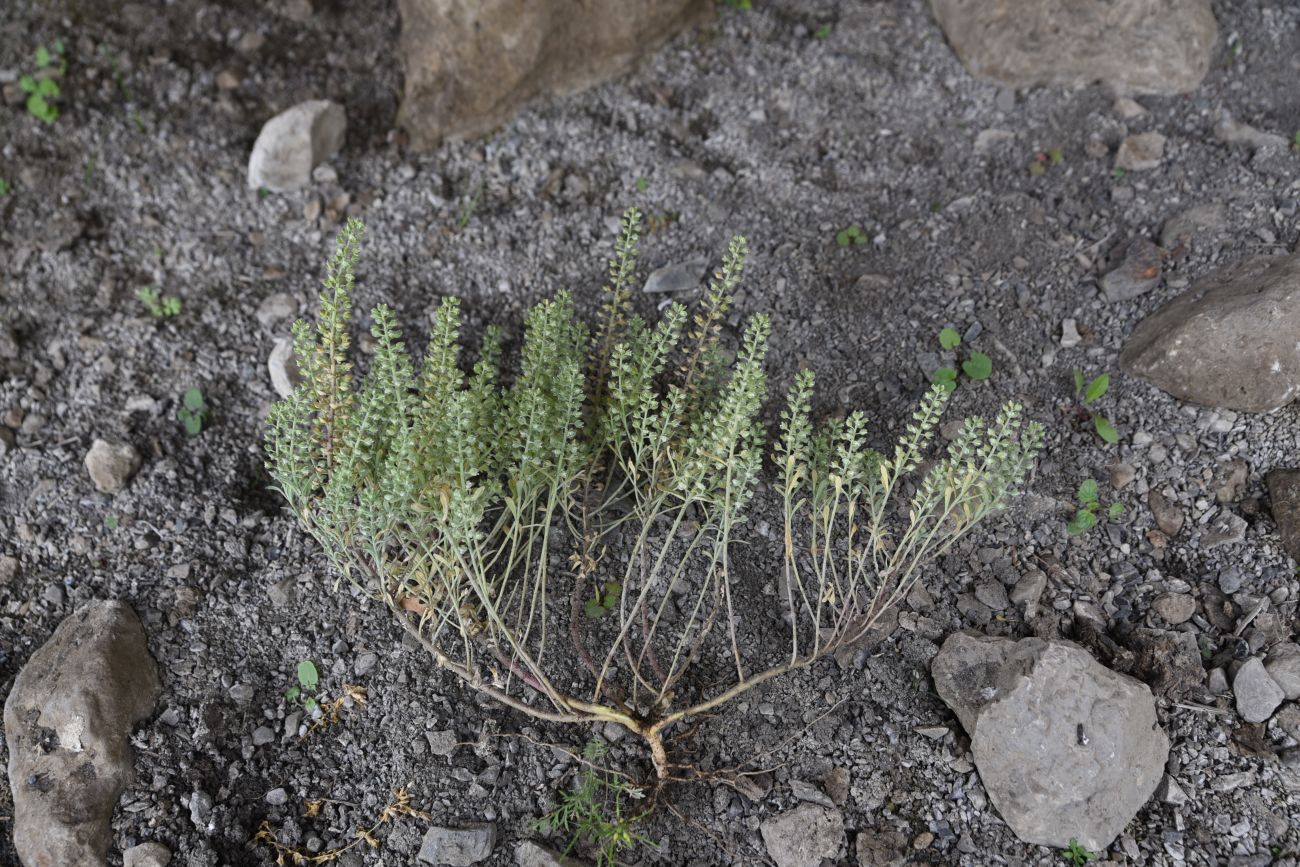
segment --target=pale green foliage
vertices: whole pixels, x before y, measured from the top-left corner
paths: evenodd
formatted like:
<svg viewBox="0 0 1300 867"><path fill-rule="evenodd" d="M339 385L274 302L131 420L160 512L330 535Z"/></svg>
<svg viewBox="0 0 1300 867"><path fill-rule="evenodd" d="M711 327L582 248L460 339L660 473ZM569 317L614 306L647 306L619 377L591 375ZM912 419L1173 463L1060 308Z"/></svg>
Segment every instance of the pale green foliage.
<svg viewBox="0 0 1300 867"><path fill-rule="evenodd" d="M268 464L280 491L344 576L376 593L440 664L508 705L552 720L615 720L648 739L661 777L667 774L660 731L686 715L703 712L779 673L806 665L861 636L907 589L924 564L1009 500L1027 476L1042 436L1037 424L1020 433L1021 408L1009 403L991 426L974 417L919 481L910 478L924 461L948 394L932 388L890 457L869 450L864 416L817 426L811 421L812 373L797 376L773 456L783 513L785 648L754 641L733 601L742 586L731 559L734 539L760 486L767 437L758 417L767 394L763 365L772 324L761 314L748 320L732 353L724 348L723 322L744 270L746 241L735 238L696 312L672 304L653 325L631 310L641 215L626 213L610 266L602 319L591 337L563 291L529 311L517 362L503 362L500 335L489 329L469 372L460 357L460 309L455 298L442 300L420 365L413 365L388 307L372 312L375 351L364 380L354 386L346 332L361 225L346 225L325 282L317 329L298 322L293 335L304 383L269 416ZM759 634L782 620L775 610L749 626ZM683 678L692 665L708 669L701 678ZM761 553L763 541L750 532L744 540Z"/></svg>
<svg viewBox="0 0 1300 867"><path fill-rule="evenodd" d="M594 849L597 867L614 867L618 853L651 842L631 829L643 817L646 809L629 813L629 806L645 799L644 791L621 776L596 766L607 755L608 749L602 741L592 738L583 750L582 763L574 788L560 793L556 807L532 825L543 834L564 834L571 840L562 854L567 856L581 842L586 842Z"/></svg>

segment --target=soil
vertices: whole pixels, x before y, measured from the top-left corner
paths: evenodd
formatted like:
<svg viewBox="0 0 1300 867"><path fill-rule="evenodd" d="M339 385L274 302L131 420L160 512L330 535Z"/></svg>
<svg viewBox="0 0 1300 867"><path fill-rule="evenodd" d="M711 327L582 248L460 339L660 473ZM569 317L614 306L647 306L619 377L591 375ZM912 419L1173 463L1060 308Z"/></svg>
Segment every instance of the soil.
<svg viewBox="0 0 1300 867"><path fill-rule="evenodd" d="M1259 864L1300 851L1300 781L1273 753L1300 736L1295 705L1253 728L1195 675L1189 688L1125 635L1157 620L1150 603L1169 590L1196 594L1199 612L1186 627L1210 656L1230 646L1237 619L1268 597L1251 633L1275 642L1294 632L1300 583L1268 513L1262 474L1297 460L1297 407L1260 417L1188 406L1117 370L1121 341L1140 319L1217 265L1296 248L1300 157L1261 162L1213 137L1220 113L1289 139L1300 126L1300 6L1281 2L1216 2L1221 38L1206 82L1189 96L1138 99L1147 113L1125 121L1105 86L1011 92L967 76L921 1L754 3L676 40L629 77L580 94L533 105L493 136L416 155L391 131L400 94L396 4L323 2L304 17L297 3L80 4L17 1L0 21L0 81L31 71L34 47L62 37L68 61L60 118L42 124L17 104L0 107L0 173L13 187L0 201L0 307L18 355L0 359L0 407L18 445L0 460L0 554L18 558L17 576L0 587L0 694L61 619L89 598L122 598L141 614L165 687L155 716L134 735L138 774L113 819L117 849L151 838L167 845L183 867L274 863L251 838L265 819L285 842L312 850L344 843L403 785L435 824L499 823L492 864L506 864L577 767L568 755L595 734L613 741L610 762L643 775L648 761L633 737L538 723L479 698L404 640L381 606L342 586L268 486L260 441L273 395L265 360L290 323L263 302L285 292L300 315L310 315L339 214L358 214L367 224L357 304L392 303L409 334L425 330L441 293L462 297L474 333L491 321L517 329L527 305L564 286L594 315L618 213L632 203L659 220L643 244L643 270L721 253L732 234L747 235L753 251L729 336L745 314L770 312L776 324L768 370L774 394L804 365L819 371L819 414L865 409L883 446L902 429L942 354L936 334L949 324L994 361L990 379L960 384L949 419L1019 400L1048 430L1047 448L1026 495L925 573L932 606L912 597L888 639L765 685L679 735L672 749L704 771L760 770L757 788L683 783L640 831L650 840L628 862L701 865L763 863L759 824L796 804L791 781L821 782L834 767L849 773L843 815L850 836L899 831L914 864L1060 864L1059 853L1019 842L988 803L959 725L933 692L927 667L944 635L958 629L1074 637L1161 688L1160 719L1174 744L1168 770L1188 796L1183 805L1152 798L1107 855L1118 864ZM244 165L262 122L297 100L336 98L349 112L348 143L310 190L279 196L246 189ZM1097 286L1109 258L1190 206L1224 205L1229 226L1166 258L1161 286L1135 300L1107 305ZM285 730L286 693L301 659L315 660L327 695L359 684L368 700L305 739ZM1010 584L1037 567L1049 575L1039 618L957 603L986 577ZM95 437L133 442L145 465L122 494L96 493L82 462ZM1070 409L1074 370L1114 377L1099 407L1119 430L1119 445L1107 445ZM339 864L413 864L426 822L406 818L381 831L382 848L348 853ZM1065 532L1077 487L1092 477L1125 514L1079 537ZM1162 166L1149 172L1113 173L1113 154L1124 135L1152 131L1168 137ZM781 616L762 558L744 556L734 581L750 589L742 616L764 624ZM212 411L202 434L188 438L175 413L189 387L199 387ZM1222 508L1247 519L1245 542L1209 548L1201 539ZM1155 535L1147 492L1159 491L1188 518L1178 536ZM183 300L179 316L155 321L134 296L146 284ZM1214 490L1231 459L1248 462L1246 485L1220 506ZM872 242L842 248L835 234L856 223ZM437 756L426 733L450 731L459 747ZM1131 464L1136 479L1114 491L1109 469ZM974 143L989 128L1010 134L985 152ZM1082 342L1061 346L1063 320L1074 319ZM0 833L0 864L17 862L6 833ZM302 816L309 799L328 799L318 818ZM1100 609L1111 625L1092 630L1088 609ZM0 830L12 801L0 783ZM261 725L276 737L254 747Z"/></svg>

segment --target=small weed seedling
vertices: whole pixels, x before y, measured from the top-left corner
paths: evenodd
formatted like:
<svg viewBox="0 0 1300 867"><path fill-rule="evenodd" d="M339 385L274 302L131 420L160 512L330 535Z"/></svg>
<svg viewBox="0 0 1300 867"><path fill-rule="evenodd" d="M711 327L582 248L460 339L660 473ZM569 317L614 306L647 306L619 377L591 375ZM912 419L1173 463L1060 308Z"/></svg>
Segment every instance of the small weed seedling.
<svg viewBox="0 0 1300 867"><path fill-rule="evenodd" d="M1300 130L1298 130L1294 133L1293 140L1293 149L1300 151Z"/></svg>
<svg viewBox="0 0 1300 867"><path fill-rule="evenodd" d="M561 833L571 838L563 854L568 856L581 841L587 840L596 850L596 867L614 867L618 853L649 842L646 838L633 832L632 828L645 814L625 815L628 800L643 800L644 792L621 777L596 766L607 754L608 748L603 741L593 739L585 746L582 757L583 767L574 790L560 794L558 806L533 824L536 830L546 835Z"/></svg>
<svg viewBox="0 0 1300 867"><path fill-rule="evenodd" d="M815 30L812 35L815 40L825 40L832 34L834 27L832 24L825 24Z"/></svg>
<svg viewBox="0 0 1300 867"><path fill-rule="evenodd" d="M960 368L971 380L980 381L988 378L992 371L992 362L990 357L982 352L972 351L967 359L961 362ZM953 367L940 367L931 373L931 382L940 385L949 393L957 387L958 371ZM961 335L952 327L944 327L939 334L939 342L944 351L955 351L961 344Z"/></svg>
<svg viewBox="0 0 1300 867"><path fill-rule="evenodd" d="M200 434L209 415L209 409L199 388L193 387L185 391L183 398L183 406L177 411L177 416L181 421L187 436L193 437Z"/></svg>
<svg viewBox="0 0 1300 867"><path fill-rule="evenodd" d="M463 231L468 226L480 204L483 190L483 184L481 180L477 185L473 194L463 205L458 216L457 223L457 232Z"/></svg>
<svg viewBox="0 0 1300 867"><path fill-rule="evenodd" d="M1073 536L1081 535L1096 526L1101 506L1099 495L1099 486L1094 479L1086 479L1079 486L1076 496L1079 506L1074 517L1067 522L1067 532ZM1109 519L1116 520L1124 514L1124 505L1113 501L1105 511Z"/></svg>
<svg viewBox="0 0 1300 867"><path fill-rule="evenodd" d="M860 225L855 223L843 229L836 233L835 238L836 244L841 247L849 247L853 246L864 245L870 242L870 236L864 231Z"/></svg>
<svg viewBox="0 0 1300 867"><path fill-rule="evenodd" d="M1063 852L1063 857L1067 863L1075 867L1083 867L1089 862L1100 859L1100 854L1091 851L1080 844L1075 838L1071 838L1069 845Z"/></svg>
<svg viewBox="0 0 1300 867"><path fill-rule="evenodd" d="M7 179L0 177L0 197L7 196L11 191L11 186Z"/></svg>
<svg viewBox="0 0 1300 867"><path fill-rule="evenodd" d="M319 706L314 696L319 684L319 676L317 668L311 660L303 660L298 663L296 671L298 683L286 690L285 697L286 702L290 704L300 704L310 713L314 713Z"/></svg>
<svg viewBox="0 0 1300 867"><path fill-rule="evenodd" d="M182 302L178 297L172 296L163 297L157 288L149 286L137 288L136 296L144 305L154 319L168 318L178 315L182 309Z"/></svg>
<svg viewBox="0 0 1300 867"><path fill-rule="evenodd" d="M645 192L649 186L649 181L644 177L638 177L635 182L635 185L638 192Z"/></svg>
<svg viewBox="0 0 1300 867"><path fill-rule="evenodd" d="M34 117L47 123L53 123L59 116L58 100L61 96L61 89L57 79L61 79L65 75L67 66L64 56L64 46L61 40L55 40L52 44L52 50L44 45L38 46L35 53L37 72L21 76L19 83L20 87L27 95L26 106L28 113Z"/></svg>
<svg viewBox="0 0 1300 867"><path fill-rule="evenodd" d="M1059 165L1063 162L1063 151L1058 147L1054 147L1044 151L1036 153L1029 166L1029 171L1031 175L1038 177L1046 175L1049 168Z"/></svg>
<svg viewBox="0 0 1300 867"><path fill-rule="evenodd" d="M587 600L584 609L586 616L592 619L599 619L610 613L617 604L622 587L618 581L611 581L597 587L594 597Z"/></svg>
<svg viewBox="0 0 1300 867"><path fill-rule="evenodd" d="M752 10L752 0L723 0L724 4L725 5L730 8L745 11Z"/></svg>
<svg viewBox="0 0 1300 867"><path fill-rule="evenodd" d="M1082 370L1074 369L1075 397L1074 412L1080 419L1089 418L1098 436L1107 443L1114 444L1118 442L1118 431L1105 416L1091 409L1091 405L1105 395L1109 389L1110 377L1109 373L1103 373L1085 383L1085 378Z"/></svg>

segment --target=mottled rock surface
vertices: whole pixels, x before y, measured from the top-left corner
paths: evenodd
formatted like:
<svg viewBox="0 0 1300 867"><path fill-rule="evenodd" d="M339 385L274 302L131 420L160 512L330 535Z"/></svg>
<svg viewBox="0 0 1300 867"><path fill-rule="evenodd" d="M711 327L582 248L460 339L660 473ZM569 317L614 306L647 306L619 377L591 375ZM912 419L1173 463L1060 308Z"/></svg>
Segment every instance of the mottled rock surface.
<svg viewBox="0 0 1300 867"><path fill-rule="evenodd" d="M296 105L267 121L256 139L248 164L248 186L252 189L264 188L278 192L298 189L310 183L312 168L331 157L342 147L346 130L346 114L342 106L329 100L311 100Z"/></svg>
<svg viewBox="0 0 1300 867"><path fill-rule="evenodd" d="M714 4L708 0L646 0L631 4L614 0L596 0L578 5L557 0L400 0L402 57L405 74L405 90L398 123L409 133L413 147L427 149L450 137L470 137L485 134L509 119L522 105L538 97L576 92L619 75L681 30L709 15Z"/></svg>
<svg viewBox="0 0 1300 867"><path fill-rule="evenodd" d="M931 665L937 689L970 734L973 757L991 801L1014 832L1027 843L1065 847L1073 837L1091 850L1106 849L1160 783L1170 743L1157 723L1153 697L1144 683L1102 667L1082 648L1070 642L975 637L960 632L949 637Z"/></svg>
<svg viewBox="0 0 1300 867"><path fill-rule="evenodd" d="M135 772L128 737L132 728L151 713L159 688L156 666L148 652L143 629L133 610L118 601L91 602L64 620L47 642L32 655L16 679L4 707L4 724L9 753L9 780L14 802L13 840L20 858L29 867L104 866L111 837L110 821L115 804Z"/></svg>
<svg viewBox="0 0 1300 867"><path fill-rule="evenodd" d="M955 52L972 75L1017 87L1051 84L1078 85L1101 81L1138 93L1175 94L1195 89L1208 71L1218 29L1209 0L931 0L931 9Z"/></svg>
<svg viewBox="0 0 1300 867"><path fill-rule="evenodd" d="M760 831L769 855L778 867L818 867L824 859L837 859L844 856L846 849L843 819L839 811L806 803L762 823Z"/></svg>
<svg viewBox="0 0 1300 867"><path fill-rule="evenodd" d="M1188 290L1142 321L1128 338L1120 357L1121 367L1181 399L1208 406L1251 412L1268 412L1290 403L1300 391L1300 254L1274 257L1258 256L1211 274L1195 282Z"/></svg>

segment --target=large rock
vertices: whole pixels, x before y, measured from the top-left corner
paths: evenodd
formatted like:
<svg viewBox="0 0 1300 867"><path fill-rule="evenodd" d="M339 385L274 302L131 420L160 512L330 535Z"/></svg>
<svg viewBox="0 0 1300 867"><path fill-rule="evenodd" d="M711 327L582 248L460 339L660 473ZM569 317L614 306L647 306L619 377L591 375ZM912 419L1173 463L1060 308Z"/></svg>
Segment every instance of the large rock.
<svg viewBox="0 0 1300 867"><path fill-rule="evenodd" d="M439 826L428 828L416 858L420 861L450 867L469 867L490 857L495 846L497 832L495 823L478 823L455 828Z"/></svg>
<svg viewBox="0 0 1300 867"><path fill-rule="evenodd" d="M1102 667L1082 648L1070 642L976 637L959 632L949 637L931 665L936 688L969 732L974 760L990 799L1017 836L1029 843L1065 848L1072 837L1093 851L1107 848L1150 796L1161 779L1170 743L1157 723L1153 696L1144 683Z"/></svg>
<svg viewBox="0 0 1300 867"><path fill-rule="evenodd" d="M769 855L778 867L818 867L824 859L836 860L843 857L846 851L843 817L839 811L806 803L798 807L766 821L760 827L760 832Z"/></svg>
<svg viewBox="0 0 1300 867"><path fill-rule="evenodd" d="M1136 93L1172 94L1188 92L1198 86L1209 67L1218 29L1208 0L931 0L931 7L950 44L967 69L977 77L1019 87L1048 84L1077 85L1103 81Z"/></svg>
<svg viewBox="0 0 1300 867"><path fill-rule="evenodd" d="M264 188L278 192L298 189L310 183L312 169L335 154L342 146L346 130L346 115L342 106L329 100L310 100L296 105L267 121L255 142L248 164L248 186L252 189Z"/></svg>
<svg viewBox="0 0 1300 867"><path fill-rule="evenodd" d="M151 713L159 688L157 669L147 650L143 628L133 611L121 602L92 602L66 619L43 646L34 653L16 679L4 707L5 734L9 749L9 780L14 802L13 843L25 867L106 866L113 807L133 775L133 756L127 739L133 727Z"/></svg>
<svg viewBox="0 0 1300 867"><path fill-rule="evenodd" d="M1258 256L1206 276L1136 326L1120 354L1121 367L1181 399L1208 406L1251 412L1268 412L1290 403L1300 392L1300 254L1276 257Z"/></svg>
<svg viewBox="0 0 1300 867"><path fill-rule="evenodd" d="M1267 473L1265 479L1271 502L1271 512L1280 534L1284 550L1296 561L1300 564L1300 469L1274 469Z"/></svg>
<svg viewBox="0 0 1300 867"><path fill-rule="evenodd" d="M405 90L398 123L408 131L412 147L429 149L446 139L482 135L507 121L520 106L538 97L575 92L620 74L675 34L711 12L713 0L586 0L578 5L568 0L399 0L402 21L401 50L405 74Z"/></svg>

